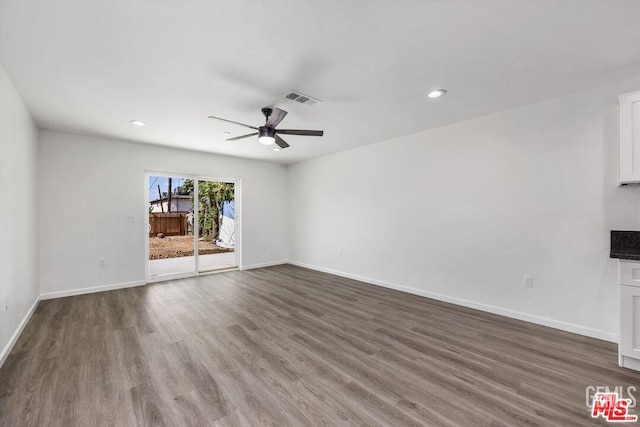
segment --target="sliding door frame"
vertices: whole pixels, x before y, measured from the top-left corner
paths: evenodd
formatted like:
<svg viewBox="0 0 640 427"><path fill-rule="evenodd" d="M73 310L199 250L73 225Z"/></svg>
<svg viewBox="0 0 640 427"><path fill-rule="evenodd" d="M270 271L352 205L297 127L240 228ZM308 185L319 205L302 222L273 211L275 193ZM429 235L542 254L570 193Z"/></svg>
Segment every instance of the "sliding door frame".
<svg viewBox="0 0 640 427"><path fill-rule="evenodd" d="M199 272L199 248L198 244L199 228L199 212L197 200L199 200L198 187L198 181L211 181L227 183L234 183L234 189L235 215L234 226L235 242L234 251L236 268L241 269L242 261L242 180L234 178L221 178L190 174L161 171L145 170L144 175L145 207L148 211L149 201L149 190L148 185L150 176L176 177L194 180L194 215L193 219L194 255L194 272L170 274L151 277L149 267L149 216L145 212L145 279L147 283L151 283L197 276L203 274L209 274L217 272L215 271Z"/></svg>

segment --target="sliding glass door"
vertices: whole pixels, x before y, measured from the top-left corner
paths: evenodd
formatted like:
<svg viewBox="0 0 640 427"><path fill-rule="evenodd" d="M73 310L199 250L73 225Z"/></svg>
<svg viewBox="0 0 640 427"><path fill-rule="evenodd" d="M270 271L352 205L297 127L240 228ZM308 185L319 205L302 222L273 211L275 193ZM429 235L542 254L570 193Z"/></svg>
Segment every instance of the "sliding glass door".
<svg viewBox="0 0 640 427"><path fill-rule="evenodd" d="M193 185L189 186L189 179L183 176L159 175L150 174L147 179L148 187L148 267L148 277L152 280L159 278L165 278L194 275L196 271L196 263L193 212L194 189Z"/></svg>
<svg viewBox="0 0 640 427"><path fill-rule="evenodd" d="M147 193L148 222L147 253L147 281L167 280L227 269L237 268L239 264L238 238L239 232L238 210L239 181L210 179L194 176L157 173L148 172L144 183Z"/></svg>
<svg viewBox="0 0 640 427"><path fill-rule="evenodd" d="M202 273L238 267L235 249L236 244L235 205L235 183L200 179L198 185L199 202L198 207L198 227L199 231L198 248L198 272Z"/></svg>

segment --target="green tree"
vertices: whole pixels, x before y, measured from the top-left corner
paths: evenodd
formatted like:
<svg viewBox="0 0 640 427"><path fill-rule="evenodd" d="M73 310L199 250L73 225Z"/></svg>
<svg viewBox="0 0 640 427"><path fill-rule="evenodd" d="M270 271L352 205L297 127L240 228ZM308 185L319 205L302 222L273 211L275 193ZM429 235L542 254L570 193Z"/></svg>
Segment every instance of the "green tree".
<svg viewBox="0 0 640 427"><path fill-rule="evenodd" d="M200 236L207 240L217 240L219 236L220 223L222 212L222 206L225 201L234 201L234 184L221 182L207 181L198 181L198 199ZM193 193L194 184L192 179L186 179L180 190L180 194L187 194L191 195L193 200Z"/></svg>

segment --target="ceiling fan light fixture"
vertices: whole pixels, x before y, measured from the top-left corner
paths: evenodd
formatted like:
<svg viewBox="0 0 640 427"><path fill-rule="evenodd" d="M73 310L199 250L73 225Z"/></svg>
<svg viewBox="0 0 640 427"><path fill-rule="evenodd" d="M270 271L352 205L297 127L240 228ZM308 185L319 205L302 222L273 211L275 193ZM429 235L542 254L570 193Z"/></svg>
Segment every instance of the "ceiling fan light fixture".
<svg viewBox="0 0 640 427"><path fill-rule="evenodd" d="M259 142L264 145L271 145L275 143L275 138L271 136L260 136L259 138Z"/></svg>
<svg viewBox="0 0 640 427"><path fill-rule="evenodd" d="M258 129L259 133L259 142L264 145L271 145L275 143L275 129L265 126L263 126Z"/></svg>

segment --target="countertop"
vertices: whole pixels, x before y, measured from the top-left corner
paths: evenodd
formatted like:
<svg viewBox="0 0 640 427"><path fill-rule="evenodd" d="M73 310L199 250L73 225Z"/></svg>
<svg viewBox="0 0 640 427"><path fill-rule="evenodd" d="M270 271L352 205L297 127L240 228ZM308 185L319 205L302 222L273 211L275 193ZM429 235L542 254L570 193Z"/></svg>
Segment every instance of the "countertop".
<svg viewBox="0 0 640 427"><path fill-rule="evenodd" d="M611 235L610 258L614 258L626 260L633 260L640 261L640 231L628 231L612 230Z"/></svg>

